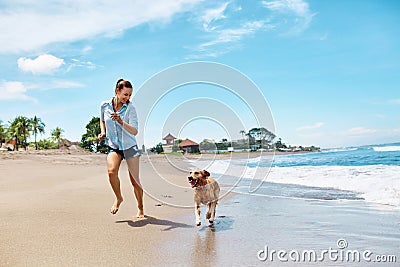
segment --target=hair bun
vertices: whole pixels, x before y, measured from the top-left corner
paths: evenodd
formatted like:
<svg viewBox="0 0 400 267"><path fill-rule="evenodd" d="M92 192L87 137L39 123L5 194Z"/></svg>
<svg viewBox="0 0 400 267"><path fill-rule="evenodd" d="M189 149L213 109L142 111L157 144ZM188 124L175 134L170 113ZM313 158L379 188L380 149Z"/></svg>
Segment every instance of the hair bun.
<svg viewBox="0 0 400 267"><path fill-rule="evenodd" d="M123 79L122 78L118 80L116 84L116 87L118 87L119 83L125 80Z"/></svg>

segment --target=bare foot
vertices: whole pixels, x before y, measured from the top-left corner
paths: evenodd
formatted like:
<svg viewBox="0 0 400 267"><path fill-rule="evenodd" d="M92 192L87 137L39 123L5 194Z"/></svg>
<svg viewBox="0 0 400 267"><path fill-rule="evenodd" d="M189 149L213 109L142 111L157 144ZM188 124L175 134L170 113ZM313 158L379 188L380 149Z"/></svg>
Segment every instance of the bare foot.
<svg viewBox="0 0 400 267"><path fill-rule="evenodd" d="M144 212L143 209L139 209L138 213L136 217L139 218L145 218Z"/></svg>
<svg viewBox="0 0 400 267"><path fill-rule="evenodd" d="M121 199L116 199L112 207L111 208L110 212L112 213L110 214L116 214L118 211L120 205L123 201L122 197Z"/></svg>

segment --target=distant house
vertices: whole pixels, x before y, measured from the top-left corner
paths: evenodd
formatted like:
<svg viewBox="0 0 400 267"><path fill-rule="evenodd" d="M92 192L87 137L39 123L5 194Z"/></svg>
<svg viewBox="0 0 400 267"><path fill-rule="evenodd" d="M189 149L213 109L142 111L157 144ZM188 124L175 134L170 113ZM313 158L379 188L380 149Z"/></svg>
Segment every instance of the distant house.
<svg viewBox="0 0 400 267"><path fill-rule="evenodd" d="M67 139L61 139L61 144L60 149L65 150L70 150L68 149L77 150L82 150L82 149L79 145L81 144L78 142L74 142Z"/></svg>
<svg viewBox="0 0 400 267"><path fill-rule="evenodd" d="M200 152L199 148L199 144L191 140L187 139L179 143L179 147L181 147L184 151L186 153L198 153Z"/></svg>
<svg viewBox="0 0 400 267"><path fill-rule="evenodd" d="M166 141L166 145L173 145L175 140L176 140L176 137L172 136L169 132L169 134L162 139Z"/></svg>
<svg viewBox="0 0 400 267"><path fill-rule="evenodd" d="M7 146L7 149L10 150L15 150L17 145L17 141L15 139L11 139L13 140L10 140Z"/></svg>

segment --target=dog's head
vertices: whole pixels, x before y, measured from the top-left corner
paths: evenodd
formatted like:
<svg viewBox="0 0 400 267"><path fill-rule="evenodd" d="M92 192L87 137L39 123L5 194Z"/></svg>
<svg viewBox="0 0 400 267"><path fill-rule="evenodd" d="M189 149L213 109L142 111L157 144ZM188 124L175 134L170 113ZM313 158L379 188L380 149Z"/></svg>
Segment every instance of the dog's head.
<svg viewBox="0 0 400 267"><path fill-rule="evenodd" d="M200 168L193 169L195 170L190 171L190 176L188 176L188 180L192 187L197 187L206 185L207 183L206 179L210 176L210 173L208 171L199 169Z"/></svg>

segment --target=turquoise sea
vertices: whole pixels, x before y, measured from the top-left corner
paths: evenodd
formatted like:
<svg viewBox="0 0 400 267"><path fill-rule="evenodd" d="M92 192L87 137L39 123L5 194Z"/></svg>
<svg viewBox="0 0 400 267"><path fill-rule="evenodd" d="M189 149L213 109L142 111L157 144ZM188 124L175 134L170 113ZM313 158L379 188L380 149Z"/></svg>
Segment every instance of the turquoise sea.
<svg viewBox="0 0 400 267"><path fill-rule="evenodd" d="M318 152L301 154L281 155L272 156L268 155L255 158L243 159L217 160L207 166L213 175L219 177L220 181L227 189L242 193L273 196L278 197L329 200L362 200L366 202L400 209L400 181L399 177L400 169L400 143L393 144L371 145L366 146L329 149Z"/></svg>

